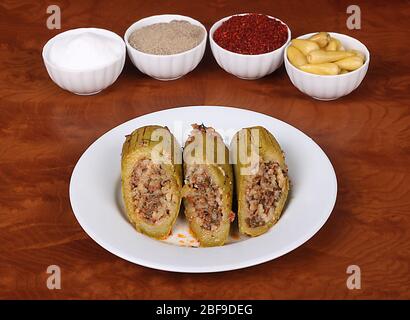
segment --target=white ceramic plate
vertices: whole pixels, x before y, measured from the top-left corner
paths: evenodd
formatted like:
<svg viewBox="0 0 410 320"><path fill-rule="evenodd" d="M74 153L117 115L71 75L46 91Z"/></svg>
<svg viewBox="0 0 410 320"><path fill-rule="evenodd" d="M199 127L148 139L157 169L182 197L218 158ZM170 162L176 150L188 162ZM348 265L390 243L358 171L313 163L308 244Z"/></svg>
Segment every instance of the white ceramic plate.
<svg viewBox="0 0 410 320"><path fill-rule="evenodd" d="M241 109L209 106L195 106L170 109L148 114L126 122L107 132L92 144L83 154L74 169L70 184L70 198L73 211L82 228L101 246L112 253L131 262L156 269L180 272L212 272L232 270L255 265L274 259L295 249L312 237L325 223L332 211L336 200L337 190L337 182L334 170L327 156L313 140L297 129L288 124L263 114ZM198 248L195 240L191 237L184 219L180 216L171 236L165 241L154 240L135 231L126 218L122 203L120 185L120 158L122 145L126 135L141 126L154 124L167 125L182 145L190 131L192 123L203 123L216 129L228 143L236 131L242 128L257 125L263 126L274 134L285 153L291 181L291 191L286 208L279 222L267 233L255 238L239 237L234 225L230 241L222 247Z"/></svg>

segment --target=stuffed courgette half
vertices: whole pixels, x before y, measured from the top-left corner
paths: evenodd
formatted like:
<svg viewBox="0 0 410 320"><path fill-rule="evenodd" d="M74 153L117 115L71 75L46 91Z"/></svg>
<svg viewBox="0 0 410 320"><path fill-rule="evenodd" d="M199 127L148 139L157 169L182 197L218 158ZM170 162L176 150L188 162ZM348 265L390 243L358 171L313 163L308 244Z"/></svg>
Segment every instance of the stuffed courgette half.
<svg viewBox="0 0 410 320"><path fill-rule="evenodd" d="M287 199L289 190L289 181L287 173L288 170L285 161L284 154L274 136L263 127L257 126L243 129L236 133L231 143L232 161L234 165L235 180L238 203L238 216L239 232L252 236L258 236L268 231L279 219Z"/></svg>
<svg viewBox="0 0 410 320"><path fill-rule="evenodd" d="M184 177L183 200L185 211L185 215L189 223L192 232L203 247L220 246L225 243L229 235L230 225L235 216L232 210L233 178L233 174L232 167L229 162L229 151L225 145L220 135L212 128L208 128L203 125L192 125L193 129L185 145L183 153L184 165Z"/></svg>
<svg viewBox="0 0 410 320"><path fill-rule="evenodd" d="M126 137L122 150L121 174L122 182L122 193L126 211L129 220L138 231L154 238L161 239L169 235L180 210L182 183L182 155L181 148L168 128L153 125L139 128Z"/></svg>

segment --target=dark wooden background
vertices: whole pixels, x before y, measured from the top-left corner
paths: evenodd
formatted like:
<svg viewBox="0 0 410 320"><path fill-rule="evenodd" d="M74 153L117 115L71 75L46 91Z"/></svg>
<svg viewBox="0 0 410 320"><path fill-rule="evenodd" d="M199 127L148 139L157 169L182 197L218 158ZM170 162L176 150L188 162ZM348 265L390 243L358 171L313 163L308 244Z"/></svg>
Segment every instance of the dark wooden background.
<svg viewBox="0 0 410 320"><path fill-rule="evenodd" d="M346 9L351 1L103 1L7 1L0 4L0 238L0 298L142 298L147 299L170 298L241 299L334 298L410 298L410 169L409 43L410 13L409 1L358 1L362 14L362 30L351 31L346 28ZM157 271L131 264L107 252L88 237L77 222L71 210L68 193L69 181L74 165L84 150L103 133L129 119L154 111L185 105L224 105L255 110L285 121L302 130L316 141L330 157L338 176L339 190L337 204L328 222L310 241L294 251L276 260L246 269L216 274L181 274ZM94 26L109 29L122 36L128 26L140 18L161 13L178 13L198 19L208 28L218 19L236 13L254 11L276 16L288 23L294 36L316 31L334 31L349 34L365 43L371 52L372 58L368 74L361 86L347 97L331 102L316 101L300 93L290 82L283 67L272 75L256 81L240 80L219 69L208 47L202 63L191 73L178 81L160 82L139 73L128 60L123 72L115 84L98 95L86 97L73 95L58 88L48 77L41 58L42 47L49 38L70 28ZM60 265L62 272L62 289L51 291L46 288L46 267L53 264ZM362 273L362 289L353 291L346 288L346 268L351 264L360 265ZM59 4L62 11L62 30L47 30L46 24L48 4Z"/></svg>

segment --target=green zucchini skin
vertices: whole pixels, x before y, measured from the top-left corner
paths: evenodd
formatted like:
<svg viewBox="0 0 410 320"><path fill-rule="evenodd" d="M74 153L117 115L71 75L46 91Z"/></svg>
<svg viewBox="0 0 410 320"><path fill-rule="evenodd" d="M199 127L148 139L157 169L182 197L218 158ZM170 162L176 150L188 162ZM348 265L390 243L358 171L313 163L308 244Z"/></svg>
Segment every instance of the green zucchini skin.
<svg viewBox="0 0 410 320"><path fill-rule="evenodd" d="M219 134L209 127L192 125L200 128L197 130L193 130L190 137L185 144L183 153L185 178L187 178L186 174L190 171L191 167L201 164L211 178L212 182L217 185L221 193L222 201L222 218L218 228L215 230L209 230L202 228L200 223L196 217L195 210L189 200L189 195L198 191L192 189L186 182L183 188L183 199L185 215L189 223L192 233L203 247L221 246L227 241L229 234L231 222L233 221L234 217L232 210L233 182L233 172L231 164L229 162L229 151ZM216 143L214 150L213 156L207 157L206 152L206 141ZM202 154L191 151L196 148L203 150ZM221 152L219 162L218 160L217 149ZM189 163L195 161L198 163Z"/></svg>
<svg viewBox="0 0 410 320"><path fill-rule="evenodd" d="M121 165L121 182L122 194L126 212L129 220L136 230L149 236L158 239L166 238L170 233L180 211L182 183L182 151L180 146L168 128L155 125L140 127L127 136L122 148ZM131 176L134 168L137 162L142 159L147 159L152 160L152 151L156 146L159 150L163 150L167 160L160 164L171 178L171 186L173 201L174 204L169 215L157 224L153 223L141 218L135 211L132 199L131 190ZM155 133L170 137L171 146L169 150L158 145L162 141L156 137Z"/></svg>
<svg viewBox="0 0 410 320"><path fill-rule="evenodd" d="M268 231L280 218L288 196L290 186L284 154L279 144L273 135L266 129L260 126L256 126L242 129L235 134L231 143L231 155L233 162L235 182L235 186L238 204L238 223L240 233L252 236L258 236ZM285 181L280 198L274 210L273 218L264 225L256 227L250 227L246 222L247 214L245 190L249 176L240 173L242 169L248 168L249 164L244 158L239 156L239 152L245 149L244 143L246 140L246 151L249 156L252 150L258 150L259 155L261 162L274 162L278 163L281 169L285 174ZM245 139L241 140L239 136L244 135ZM255 138L257 134L259 139Z"/></svg>

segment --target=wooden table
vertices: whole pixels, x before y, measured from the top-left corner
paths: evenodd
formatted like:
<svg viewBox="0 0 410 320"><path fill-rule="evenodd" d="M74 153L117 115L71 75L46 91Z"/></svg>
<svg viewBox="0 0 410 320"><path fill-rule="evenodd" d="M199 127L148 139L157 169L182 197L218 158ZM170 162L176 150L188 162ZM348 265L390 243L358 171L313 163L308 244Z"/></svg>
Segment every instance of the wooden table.
<svg viewBox="0 0 410 320"><path fill-rule="evenodd" d="M87 298L163 299L172 298L197 299L269 299L410 298L410 173L410 130L408 36L410 25L410 6L405 1L389 2L359 2L362 15L362 30L349 31L346 26L348 1L203 1L90 1L54 1L62 10L62 30L46 29L46 6L45 2L3 1L0 6L0 56L2 63L0 74L0 298ZM68 192L70 177L75 164L85 149L103 133L129 119L155 111L184 105L223 105L249 109L268 114L296 126L314 139L328 154L336 170L339 188L336 206L328 222L312 239L296 250L276 260L243 270L214 274L180 274L153 270L124 261L101 248L82 230L71 210ZM77 96L60 89L50 79L43 65L41 54L42 47L48 39L62 31L78 27L96 26L112 30L121 35L131 23L146 16L171 12L191 16L209 27L221 17L250 10L276 16L288 23L294 36L315 31L330 30L348 34L359 39L367 45L372 55L369 71L362 85L349 96L330 102L320 102L303 95L291 84L283 67L273 74L257 81L241 80L224 72L216 63L208 48L201 64L190 74L177 81L163 82L152 79L138 72L128 60L122 74L113 86L94 96ZM48 265L61 266L62 290L49 290L46 286ZM349 290L346 285L348 265L357 265L361 268L362 286L361 290Z"/></svg>

